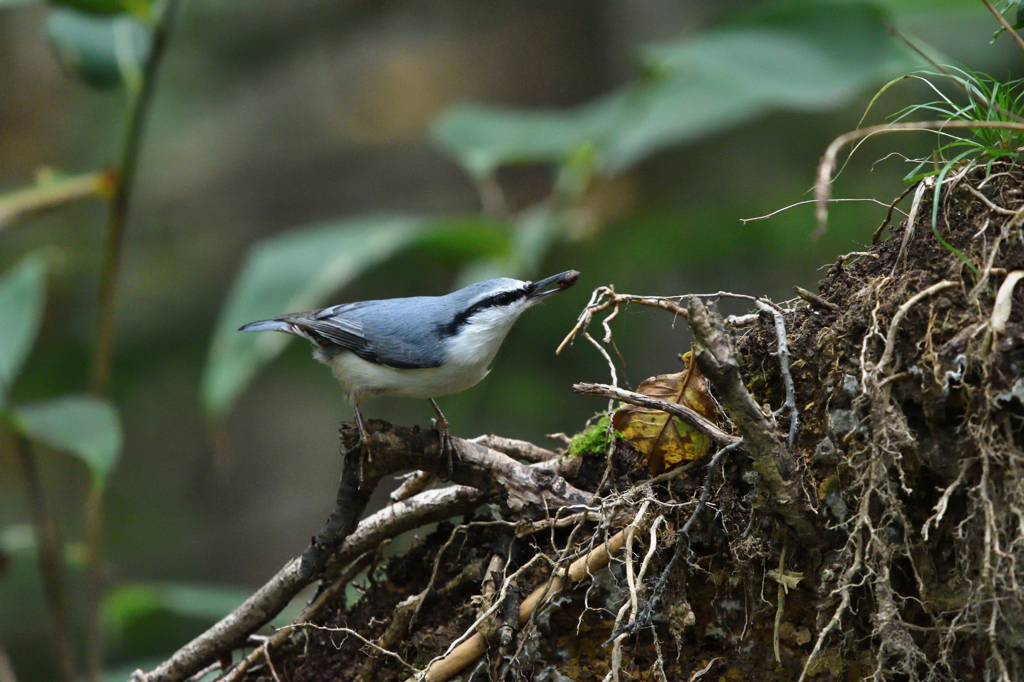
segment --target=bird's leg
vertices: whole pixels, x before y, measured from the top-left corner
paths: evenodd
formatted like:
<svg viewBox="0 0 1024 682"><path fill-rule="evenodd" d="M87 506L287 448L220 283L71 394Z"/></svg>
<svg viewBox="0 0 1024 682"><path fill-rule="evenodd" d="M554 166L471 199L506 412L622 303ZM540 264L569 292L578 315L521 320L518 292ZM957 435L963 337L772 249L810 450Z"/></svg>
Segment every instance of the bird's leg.
<svg viewBox="0 0 1024 682"><path fill-rule="evenodd" d="M362 451L360 458L359 475L360 482L363 482L363 468L364 462L370 460L370 444L357 403L352 404L356 423L359 434L359 441L358 446Z"/></svg>
<svg viewBox="0 0 1024 682"><path fill-rule="evenodd" d="M359 444L363 449L368 449L368 438L359 409L357 404L352 404L356 423L359 434Z"/></svg>
<svg viewBox="0 0 1024 682"><path fill-rule="evenodd" d="M434 426L438 431L440 443L440 454L446 457L446 474L445 478L450 479L453 472L453 458L454 447L448 421L444 416L436 402L433 398L428 398L437 416Z"/></svg>

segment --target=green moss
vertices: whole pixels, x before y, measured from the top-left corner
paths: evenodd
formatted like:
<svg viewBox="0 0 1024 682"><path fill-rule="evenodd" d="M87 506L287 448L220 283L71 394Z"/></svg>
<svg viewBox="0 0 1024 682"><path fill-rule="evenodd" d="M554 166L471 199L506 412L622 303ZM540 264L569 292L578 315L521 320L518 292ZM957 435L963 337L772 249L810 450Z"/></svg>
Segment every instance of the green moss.
<svg viewBox="0 0 1024 682"><path fill-rule="evenodd" d="M587 454L604 457L607 451L607 434L610 422L610 417L606 413L592 426L576 434L571 439L566 452L568 456L582 456Z"/></svg>

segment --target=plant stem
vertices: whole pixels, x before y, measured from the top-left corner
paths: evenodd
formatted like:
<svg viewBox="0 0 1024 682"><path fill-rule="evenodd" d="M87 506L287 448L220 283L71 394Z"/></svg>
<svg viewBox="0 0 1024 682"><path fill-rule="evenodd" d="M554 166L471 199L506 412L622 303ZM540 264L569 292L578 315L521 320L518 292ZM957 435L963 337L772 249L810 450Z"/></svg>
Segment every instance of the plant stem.
<svg viewBox="0 0 1024 682"><path fill-rule="evenodd" d="M53 638L62 680L72 682L76 679L76 662L71 636L71 628L66 599L66 586L63 572L62 545L57 527L47 508L30 441L16 433L13 437L15 445L15 451L25 479L38 548L38 557L45 599L50 613L53 630Z"/></svg>
<svg viewBox="0 0 1024 682"><path fill-rule="evenodd" d="M132 103L122 158L112 197L107 228L104 239L98 311L97 342L92 362L91 391L96 396L108 396L116 325L117 283L121 262L128 209L135 181L143 134L156 83L157 70L169 41L180 0L168 0L154 29L151 48L144 65L140 88ZM86 500L86 533L87 551L86 616L87 672L90 680L99 681L103 660L103 642L99 606L103 591L102 526L103 513L102 486L92 485Z"/></svg>
<svg viewBox="0 0 1024 682"><path fill-rule="evenodd" d="M1021 48L1024 49L1024 40L1013 28L991 3L989 0L982 0L982 1L1008 33L1013 36L1016 41Z"/></svg>
<svg viewBox="0 0 1024 682"><path fill-rule="evenodd" d="M86 571L85 594L85 614L86 672L89 680L97 682L101 679L105 641L100 615L100 605L104 590L106 573L103 560L103 488L94 484L90 488L85 501L85 538L86 550L85 565Z"/></svg>
<svg viewBox="0 0 1024 682"><path fill-rule="evenodd" d="M169 0L154 30L152 46L143 70L141 87L133 102L119 174L111 200L111 208L104 240L99 301L99 318L98 341L93 359L91 389L94 394L107 395L115 330L116 288L122 253L124 228L130 199L134 184L142 138L148 111L155 88L157 69L169 40L179 0Z"/></svg>

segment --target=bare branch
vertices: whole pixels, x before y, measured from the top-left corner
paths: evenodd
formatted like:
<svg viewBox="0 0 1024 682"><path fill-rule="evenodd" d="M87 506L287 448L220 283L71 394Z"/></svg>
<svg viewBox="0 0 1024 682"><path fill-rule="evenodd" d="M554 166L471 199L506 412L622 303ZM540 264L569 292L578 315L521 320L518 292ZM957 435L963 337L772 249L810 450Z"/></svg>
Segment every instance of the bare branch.
<svg viewBox="0 0 1024 682"><path fill-rule="evenodd" d="M535 445L529 442L495 435L483 435L469 440L470 442L481 445L505 454L511 457L528 462L535 463L554 459L559 455L555 451Z"/></svg>
<svg viewBox="0 0 1024 682"><path fill-rule="evenodd" d="M490 496L503 495L512 508L534 507L548 511L571 505L586 505L593 496L568 484L559 474L559 460L547 461L534 466L527 466L484 446L456 438L453 480L471 484L427 491L405 501L393 504L364 520L346 537L331 534L344 526L346 519L358 516L359 501L339 504L318 537L320 551L334 552L331 543L342 543L330 562L343 564L399 533L470 510ZM280 572L236 610L180 650L150 673L136 672L134 679L150 682L178 682L198 671L211 660L246 641L247 636L272 619L320 571L303 569L303 560L293 559ZM438 437L435 431L395 427L384 422L372 421L367 424L374 458L360 467L358 451L350 448L358 440L354 429L342 430L342 438L349 447L343 483L348 479L350 494L367 497L381 477L401 470L434 468L440 457ZM352 482L362 468L363 480Z"/></svg>

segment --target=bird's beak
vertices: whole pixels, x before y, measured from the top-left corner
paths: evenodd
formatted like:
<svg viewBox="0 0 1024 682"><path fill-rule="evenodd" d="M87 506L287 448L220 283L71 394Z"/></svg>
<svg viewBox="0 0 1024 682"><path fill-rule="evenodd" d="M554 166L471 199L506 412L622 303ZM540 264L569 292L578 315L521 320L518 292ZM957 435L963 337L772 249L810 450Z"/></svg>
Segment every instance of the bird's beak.
<svg viewBox="0 0 1024 682"><path fill-rule="evenodd" d="M540 300L552 294L566 289L575 284L579 277L580 273L574 270L570 270L529 284L527 291L528 298L532 300ZM554 288L547 289L554 284Z"/></svg>

